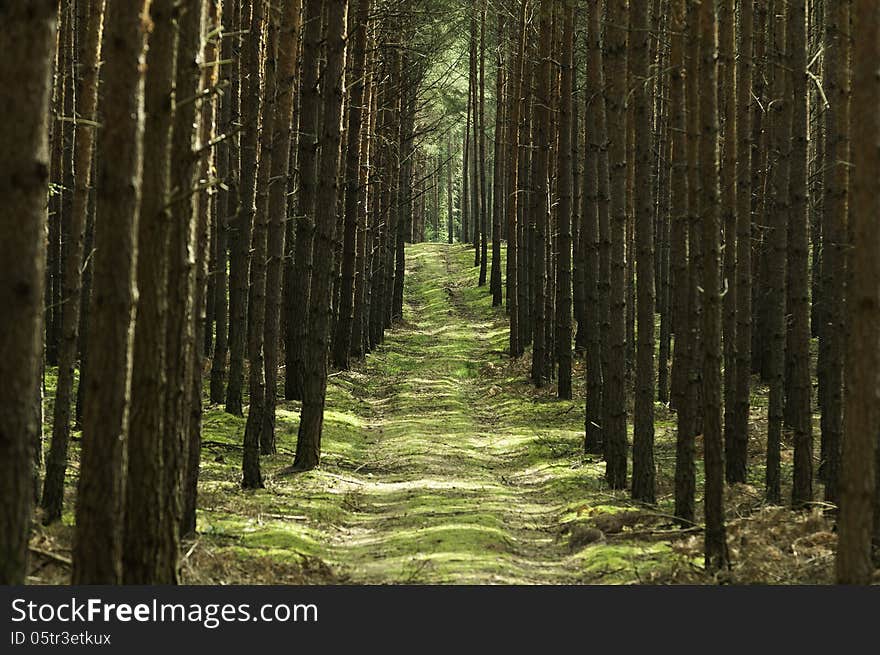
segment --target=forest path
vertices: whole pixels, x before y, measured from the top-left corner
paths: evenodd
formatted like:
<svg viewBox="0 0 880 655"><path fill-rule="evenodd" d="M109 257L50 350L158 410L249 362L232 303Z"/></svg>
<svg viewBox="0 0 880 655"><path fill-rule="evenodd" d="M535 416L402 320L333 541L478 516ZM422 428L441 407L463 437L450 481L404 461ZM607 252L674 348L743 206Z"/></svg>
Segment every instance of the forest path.
<svg viewBox="0 0 880 655"><path fill-rule="evenodd" d="M473 295L487 292L468 285L469 269L463 260L473 256L469 250L428 243L409 250L405 324L389 334L383 352L366 364L366 375L387 376L390 369L398 371L371 401L377 411L368 428L377 438L360 470L371 474L357 493L356 512L335 545L356 561L354 577L363 582L386 582L390 572L401 581L471 583L555 583L569 581L574 577L567 550L555 535L561 506L541 491L542 474L524 465L522 441L530 437L525 425L504 410L499 381L492 379L505 355L496 348L492 337L507 330L497 312L480 311Z"/></svg>
<svg viewBox="0 0 880 655"><path fill-rule="evenodd" d="M298 418L298 403L284 402L278 410L279 454L263 459L267 490L255 493L238 490L239 457L225 449L202 465L200 531L215 562L230 554L241 568L235 573L251 581L298 582L512 584L595 582L635 582L669 550L667 545L618 539L570 550L564 528L571 521L588 523L631 506L624 495L607 491L603 482L604 463L582 456L582 401L557 401L551 389L536 390L527 382L528 358L513 362L505 353L508 331L504 309L492 308L488 287L478 288L472 249L459 245L421 244L408 246L404 320L387 332L385 343L353 370L334 373L329 383L321 467L297 476L276 475L292 459ZM214 407L205 414L205 439L239 444L244 424ZM582 397L578 378L575 397Z"/></svg>

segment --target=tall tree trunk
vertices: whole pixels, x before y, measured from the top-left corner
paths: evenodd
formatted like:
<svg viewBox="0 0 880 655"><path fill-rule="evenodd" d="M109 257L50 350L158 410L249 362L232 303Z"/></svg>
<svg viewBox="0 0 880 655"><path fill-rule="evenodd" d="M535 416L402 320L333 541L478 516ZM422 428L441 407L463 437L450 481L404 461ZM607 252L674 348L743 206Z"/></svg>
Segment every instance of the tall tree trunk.
<svg viewBox="0 0 880 655"><path fill-rule="evenodd" d="M165 584L177 583L183 481L189 435L194 352L198 350L194 328L197 243L198 157L197 98L201 77L199 58L202 51L202 26L204 6L202 0L193 0L179 16L178 25L180 30L175 82L176 106L172 144L172 221L168 286L168 332L166 344L166 371L167 383L164 433L162 439L163 474L162 479L161 547L159 553L159 580Z"/></svg>
<svg viewBox="0 0 880 655"><path fill-rule="evenodd" d="M0 585L24 584L28 570L28 550L33 498L32 462L34 447L40 428L34 419L32 391L38 389L42 342L43 291L46 272L45 242L47 227L46 204L49 188L49 165L48 120L52 87L52 59L56 34L57 3L52 0L39 0L26 3L7 3L0 7L0 44L5 55L0 63L0 87L9 90L28 90L22 94L5 93L0 103L3 119L0 123L0 145L4 154L0 162L0 177L3 187L0 197L0 304L4 309L0 319L0 419L0 486L4 500L0 509Z"/></svg>
<svg viewBox="0 0 880 655"><path fill-rule="evenodd" d="M635 200L635 228L637 272L637 336L636 386L634 414L633 463L632 495L634 499L649 503L655 502L654 425L654 398L655 394L654 351L655 270L654 261L654 210L652 193L642 191ZM647 181L651 178L653 169L652 122L648 84L640 84L633 95L635 140L635 179ZM639 80L648 80L650 64L649 56L652 27L647 2L634 2L631 7L631 22L635 29L630 36L631 67L634 77Z"/></svg>
<svg viewBox="0 0 880 655"><path fill-rule="evenodd" d="M767 213L770 252L768 257L767 272L768 291L767 295L768 327L770 337L769 360L769 394L766 487L767 500L778 504L781 498L780 479L783 408L785 348L785 295L787 236L787 220L790 210L789 185L789 160L791 137L792 102L790 94L789 76L785 46L785 34L789 17L784 6L779 6L775 17L772 11L770 22L774 24L770 54L777 60L771 64L776 67L773 78L772 127L770 152L777 157L771 162L770 189L770 207Z"/></svg>
<svg viewBox="0 0 880 655"><path fill-rule="evenodd" d="M447 196L447 241L450 246L454 241L454 218L453 195L453 170L454 166L453 161L453 139L452 134L449 134L447 140L446 186Z"/></svg>
<svg viewBox="0 0 880 655"><path fill-rule="evenodd" d="M747 479L750 396L752 307L752 266L751 257L752 221L751 136L753 63L752 56L754 28L752 2L740 5L738 43L738 56L736 62L737 147L735 167L737 180L736 193L736 336L733 405L729 418L725 421L726 437L726 480L731 483L745 483Z"/></svg>
<svg viewBox="0 0 880 655"><path fill-rule="evenodd" d="M244 378L244 363L248 340L248 288L251 241L255 209L259 150L258 146L260 101L263 0L251 0L247 2L242 1L240 16L240 29L245 35L246 55L242 62L240 89L240 121L242 126L239 201L238 212L232 232L230 252L230 335L230 355L228 381L226 393L226 412L238 416L243 416L242 393Z"/></svg>
<svg viewBox="0 0 880 655"><path fill-rule="evenodd" d="M226 368L229 351L229 309L228 293L229 233L236 214L237 198L235 179L237 175L237 164L234 145L235 137L230 136L234 130L233 118L238 97L237 88L237 76L234 65L230 77L230 92L220 97L219 127L227 138L218 146L217 167L217 176L226 186L218 191L220 201L217 208L217 229L215 234L216 256L212 272L214 283L215 341L211 366L210 389L210 402L221 405L225 399ZM223 61L233 59L235 41L239 37L223 34L220 56ZM240 6L239 0L224 0L223 12L231 26L237 25L236 16Z"/></svg>
<svg viewBox="0 0 880 655"><path fill-rule="evenodd" d="M276 77L277 89L274 126L271 179L268 202L269 222L268 247L268 259L266 275L266 306L264 339L265 389L265 403L263 423L260 433L260 445L262 454L272 454L276 451L275 420L277 401L277 382L281 334L282 288L282 271L285 248L285 227L287 207L287 182L290 172L290 151L294 121L295 83L299 58L299 36L301 28L301 0L294 0L283 5L280 21Z"/></svg>
<svg viewBox="0 0 880 655"><path fill-rule="evenodd" d="M534 233L534 262L533 317L534 323L532 369L532 382L540 388L548 379L546 344L546 299L547 259L546 252L548 219L551 208L550 203L549 175L551 142L550 130L551 126L550 105L551 89L553 28L552 21L552 4L547 0L540 0L539 59L536 77L536 90L535 107L533 111L535 158L532 187L535 196L533 200L535 228Z"/></svg>
<svg viewBox="0 0 880 655"><path fill-rule="evenodd" d="M320 101L318 86L318 63L322 33L322 3L318 0L305 0L303 15L303 55L301 64L300 109L300 135L298 145L299 191L296 215L296 228L294 261L295 271L292 280L293 288L288 291L292 297L287 317L285 385L285 398L301 400L303 396L305 350L309 326L308 314L302 309L309 306L313 260L315 195Z"/></svg>
<svg viewBox="0 0 880 655"><path fill-rule="evenodd" d="M722 264L722 276L724 292L722 303L723 358L723 390L724 442L725 452L730 452L735 436L732 431L734 406L736 365L736 313L738 288L735 283L737 243L736 163L738 151L737 137L738 131L736 107L736 77L734 45L735 41L735 23L734 0L721 0L718 5L719 64L718 68L719 98L719 119L722 129L720 166L721 212L721 221L723 237Z"/></svg>
<svg viewBox="0 0 880 655"><path fill-rule="evenodd" d="M525 282L519 276L521 252L519 246L519 236L521 226L518 220L519 190L524 181L519 178L520 126L522 112L523 74L525 51L527 0L521 0L519 19L516 35L517 47L515 66L510 76L508 93L509 105L507 128L507 180L506 213L508 234L506 267L507 271L506 286L510 319L509 348L510 356L516 358L523 354L523 344L520 321L520 285Z"/></svg>
<svg viewBox="0 0 880 655"><path fill-rule="evenodd" d="M605 144L603 134L605 109L600 60L601 52L601 7L595 6L589 10L587 33L588 60L587 65L587 86L584 93L584 121L585 137L584 148L586 159L583 178L581 251L583 255L584 286L585 304L583 315L583 328L586 344L586 403L584 448L586 453L603 454L603 417L602 412L603 376L601 332L604 314L599 292L600 249L599 232L600 192L600 162Z"/></svg>
<svg viewBox="0 0 880 655"><path fill-rule="evenodd" d="M349 89L348 142L345 161L344 222L342 274L339 313L333 344L333 362L335 367L343 370L349 368L354 317L354 303L360 188L360 164L362 155L361 130L364 113L363 109L365 93L367 29L371 8L371 0L359 0L355 23L351 68L352 84Z"/></svg>
<svg viewBox="0 0 880 655"><path fill-rule="evenodd" d="M612 2L609 6L606 24L605 47L607 68L606 81L607 94L606 99L608 121L615 129L609 134L610 148L609 160L611 193L610 200L610 231L611 241L610 264L610 319L608 340L609 350L607 374L604 378L604 433L606 457L606 480L611 488L621 489L626 487L627 467L627 437L626 430L627 414L625 398L626 338L626 281L627 163L626 121L627 17L627 8L623 2Z"/></svg>
<svg viewBox="0 0 880 655"><path fill-rule="evenodd" d="M329 6L325 36L327 47L327 61L322 77L322 105L323 125L321 139L322 146L318 169L317 197L322 199L315 210L316 232L314 266L309 304L309 339L306 362L304 392L296 455L293 466L294 470L309 470L319 465L326 392L329 348L329 334L332 309L330 305L331 277L333 269L333 248L336 224L336 203L338 192L338 173L346 48L346 24L347 0L343 0Z"/></svg>
<svg viewBox="0 0 880 655"><path fill-rule="evenodd" d="M193 323L193 347L190 354L192 371L186 402L189 410L186 443L184 449L182 484L182 500L179 533L182 538L193 535L196 530L196 520L203 409L203 373L210 354L197 346L204 342L204 333L211 331L207 313L207 301L215 290L208 285L209 273L211 232L218 216L216 192L209 187L212 167L216 167L216 150L209 145L215 140L218 97L204 97L217 85L220 71L220 42L222 38L222 2L218 0L207 0L205 4L202 31L203 44L198 136L194 151L199 156L198 167L199 187L195 242L196 246L195 259L196 263Z"/></svg>
<svg viewBox="0 0 880 655"><path fill-rule="evenodd" d="M850 42L849 28L851 0L825 3L825 27L824 84L830 103L825 112L825 141L824 196L822 228L823 323L820 327L818 362L819 393L822 400L821 425L825 500L836 505L839 501L843 409L844 360L847 328L844 301L846 291L847 225L847 203L849 184L850 140L849 136L850 100L851 91L849 78Z"/></svg>
<svg viewBox="0 0 880 655"><path fill-rule="evenodd" d="M505 133L504 126L504 116L506 104L505 91L506 80L502 44L504 40L505 26L504 14L500 10L498 13L496 69L496 112L494 132L493 202L492 251L492 264L490 278L490 289L492 294L494 307L500 307L503 302L501 263L502 216L505 207L503 188L506 163L503 158Z"/></svg>
<svg viewBox="0 0 880 655"><path fill-rule="evenodd" d="M256 200L252 235L248 311L249 406L243 443L242 474L242 489L255 489L264 487L260 467L261 433L264 422L266 377L263 346L265 326L266 300L266 263L268 247L268 186L272 159L276 88L275 81L275 54L278 26L274 12L260 21L266 25L265 63L259 115L259 148L256 183Z"/></svg>
<svg viewBox="0 0 880 655"><path fill-rule="evenodd" d="M42 495L43 521L48 524L61 518L70 435L71 399L79 333L82 294L81 273L84 255L84 234L89 212L89 190L91 183L92 157L95 135L94 125L78 125L74 158L76 171L72 213L69 228L70 240L65 266L65 283L61 339L58 358L59 362L53 418L53 432L51 446L46 462L46 474ZM83 72L77 96L77 115L84 121L96 122L98 97L99 71L104 8L104 0L94 0L90 3L85 42L80 49L79 65Z"/></svg>
<svg viewBox="0 0 880 655"><path fill-rule="evenodd" d="M703 95L700 103L701 127L700 154L700 174L703 179L701 215L703 244L705 254L702 289L704 301L702 347L703 351L703 421L705 483L705 565L707 570L716 571L729 566L729 558L724 519L723 493L724 489L721 369L722 350L721 317L721 286L720 281L721 261L719 244L721 211L719 191L718 122L718 102L716 93L712 91ZM717 72L716 9L709 3L703 2L699 7L701 48L700 87L714 91L717 87Z"/></svg>
<svg viewBox="0 0 880 655"><path fill-rule="evenodd" d="M138 304L135 328L125 505L123 557L123 580L125 584L154 584L160 582L158 555L161 545L162 484L163 466L161 434L176 427L165 423L165 396L167 387L165 350L167 341L169 237L171 225L171 147L175 100L174 87L178 32L174 0L153 0L150 6L150 17L153 27L149 39L145 88L144 167L141 213L137 243L138 257L137 270Z"/></svg>
<svg viewBox="0 0 880 655"><path fill-rule="evenodd" d="M102 127L98 136L94 271L89 332L90 371L83 409L83 436L76 513L72 579L73 584L118 584L121 580L123 508L133 341L132 332L136 301L137 234L140 211L143 146L144 60L146 33L143 17L150 0L126 3L109 3L107 9L103 84L105 101L102 113Z"/></svg>
<svg viewBox="0 0 880 655"><path fill-rule="evenodd" d="M479 97L478 102L479 116L478 127L479 169L480 219L480 257L479 262L480 268L478 282L478 286L485 286L487 279L487 260L488 248L487 243L489 227L488 222L488 211L486 161L485 89L486 16L487 12L487 5L486 0L481 0L480 23L479 81Z"/></svg>
<svg viewBox="0 0 880 655"><path fill-rule="evenodd" d="M873 571L871 556L872 526L874 522L877 428L880 423L880 405L877 394L880 383L880 350L877 346L880 335L880 247L876 222L880 209L880 195L877 188L877 172L880 168L880 132L877 109L880 104L880 84L876 72L876 64L880 55L880 7L871 0L854 0L852 7L853 32L851 125L858 126L859 138L852 141L851 203L849 216L853 247L850 252L847 294L848 329L846 351L845 415L840 494L839 537L836 564L837 582L849 584L869 584Z"/></svg>
<svg viewBox="0 0 880 655"><path fill-rule="evenodd" d="M787 29L788 59L791 68L792 128L789 191L791 203L788 225L788 308L786 314L788 327L786 353L790 361L787 400L794 430L794 461L792 499L794 505L799 506L812 501L812 465L813 453L810 364L810 341L809 252L807 208L807 81L806 11L805 0L790 0L790 16Z"/></svg>
<svg viewBox="0 0 880 655"><path fill-rule="evenodd" d="M557 315L555 339L558 364L558 398L572 399L572 281L571 277L572 259L572 233L571 226L573 209L572 142L572 128L574 81L575 74L573 57L575 24L574 6L567 3L563 10L563 27L561 94L559 121L558 174L558 258L556 285L556 303Z"/></svg>

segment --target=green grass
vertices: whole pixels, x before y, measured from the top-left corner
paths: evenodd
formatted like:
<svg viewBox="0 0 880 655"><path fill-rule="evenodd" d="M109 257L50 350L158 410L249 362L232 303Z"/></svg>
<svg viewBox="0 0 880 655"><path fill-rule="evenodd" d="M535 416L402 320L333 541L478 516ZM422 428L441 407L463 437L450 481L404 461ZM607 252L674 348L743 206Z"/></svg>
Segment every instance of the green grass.
<svg viewBox="0 0 880 655"><path fill-rule="evenodd" d="M556 401L550 388L537 392L528 384L526 362L511 362L504 352L508 341L504 311L492 307L487 288L478 288L470 250L461 246L422 244L408 248L404 322L387 334L385 344L354 370L334 375L329 384L321 468L289 478L276 475L290 463L295 446L299 404L286 402L278 408L278 455L262 458L267 489L244 493L238 487L243 419L227 416L219 406L206 409L198 528L202 547L223 558L292 561L307 557L323 560L340 580L358 583L497 583L638 582L641 570L668 567L675 559L668 546L631 539L570 551L563 528L590 508L590 516L629 508L625 493L607 491L603 481L604 463L581 456L582 412L579 402Z"/></svg>
<svg viewBox="0 0 880 655"><path fill-rule="evenodd" d="M479 288L471 249L459 245L421 244L408 247L404 321L387 333L385 343L352 371L334 373L329 382L320 468L294 476L278 475L293 459L299 415L299 403L281 402L277 418L278 454L261 459L267 488L248 492L240 490L241 448L245 419L226 414L221 406L207 406L204 415L197 540L185 544L184 580L198 582L272 581L277 571L305 571L292 579L310 582L391 583L632 583L651 579L682 564L667 543L626 534L609 535L608 541L570 550L566 528L634 508L624 492L609 491L604 483L604 462L582 455L583 401L556 401L552 386L536 391L528 381L528 357L512 362L507 355L507 320L502 308L492 308L488 288ZM69 540L78 451L74 442L67 509L63 525L53 529L52 536ZM658 411L658 446L674 442L674 417ZM583 398L582 367L576 365L575 398ZM668 512L669 497L660 497L659 508ZM52 386L54 371L47 372L47 388Z"/></svg>

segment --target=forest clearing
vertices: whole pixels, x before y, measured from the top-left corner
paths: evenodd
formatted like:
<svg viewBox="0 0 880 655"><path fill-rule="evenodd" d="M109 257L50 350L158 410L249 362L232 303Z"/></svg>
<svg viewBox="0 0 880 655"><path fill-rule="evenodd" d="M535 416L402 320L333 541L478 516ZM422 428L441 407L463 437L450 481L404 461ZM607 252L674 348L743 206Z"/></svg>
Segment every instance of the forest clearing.
<svg viewBox="0 0 880 655"><path fill-rule="evenodd" d="M0 425L0 585L497 584L873 584L880 580L880 163L880 3L867 0L9 0L0 3Z"/></svg>

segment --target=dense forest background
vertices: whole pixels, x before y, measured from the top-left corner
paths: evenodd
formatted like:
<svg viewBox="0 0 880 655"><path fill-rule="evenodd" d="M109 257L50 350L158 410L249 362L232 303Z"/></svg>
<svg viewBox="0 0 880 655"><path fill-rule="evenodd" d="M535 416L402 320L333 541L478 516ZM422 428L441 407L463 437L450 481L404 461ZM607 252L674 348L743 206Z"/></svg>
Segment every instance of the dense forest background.
<svg viewBox="0 0 880 655"><path fill-rule="evenodd" d="M880 538L880 238L880 77L880 6L869 0L12 0L0 4L0 152L0 583L355 582L872 582Z"/></svg>

